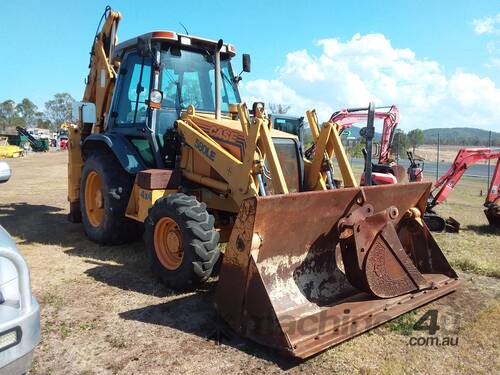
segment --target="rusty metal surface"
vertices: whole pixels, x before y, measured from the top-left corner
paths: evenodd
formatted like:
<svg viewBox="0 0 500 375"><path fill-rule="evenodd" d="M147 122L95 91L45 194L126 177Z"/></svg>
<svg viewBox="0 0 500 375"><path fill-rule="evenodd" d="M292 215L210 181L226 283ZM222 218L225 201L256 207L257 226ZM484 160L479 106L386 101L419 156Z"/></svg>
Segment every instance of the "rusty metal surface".
<svg viewBox="0 0 500 375"><path fill-rule="evenodd" d="M417 290L430 287L428 283L416 268L411 259L405 252L400 241L393 222L398 215L397 207L391 206L383 211L375 212L371 204L364 204L344 218L339 221L340 241L346 276L351 283L359 289L382 298L388 298L397 296Z"/></svg>
<svg viewBox="0 0 500 375"><path fill-rule="evenodd" d="M401 165L397 164L393 165L392 166L392 170L394 175L399 183L403 182L406 178L407 180L407 173L406 168Z"/></svg>
<svg viewBox="0 0 500 375"><path fill-rule="evenodd" d="M255 341L287 352L295 356L304 358L386 321L455 289L457 285L456 276L425 226L420 225L417 219L408 217L407 212L416 206L420 212L424 211L430 186L427 182L387 186L375 186L252 198L245 201L240 210L227 247L216 293L216 307L224 319L239 333ZM386 222L379 225L379 230L372 233L371 238L382 238L386 243L383 251L393 248L404 253L393 254L387 258L399 260L409 258L417 273L402 272L416 285L409 294L389 293L391 298L378 298L355 282L350 282L345 270L349 266L338 248L340 237L338 227L340 220L368 203L377 214L392 206L393 210L389 228ZM369 239L371 230L368 225L361 233ZM396 270L390 277L397 280L401 275L401 270Z"/></svg>
<svg viewBox="0 0 500 375"><path fill-rule="evenodd" d="M449 218L445 220L445 228L446 232L453 233L458 233L460 230L460 223L455 219L451 217L447 217Z"/></svg>

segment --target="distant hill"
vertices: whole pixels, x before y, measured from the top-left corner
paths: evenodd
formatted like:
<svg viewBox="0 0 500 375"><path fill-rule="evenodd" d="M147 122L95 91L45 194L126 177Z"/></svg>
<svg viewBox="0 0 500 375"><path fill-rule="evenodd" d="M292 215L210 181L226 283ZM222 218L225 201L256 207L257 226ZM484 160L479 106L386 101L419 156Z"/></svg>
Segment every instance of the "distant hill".
<svg viewBox="0 0 500 375"><path fill-rule="evenodd" d="M480 129L464 127L459 127L455 128L435 128L423 130L424 136L424 144L437 144L437 135L439 132L440 139L440 143L444 145L456 145L479 146L487 146L488 144L489 131ZM500 146L500 133L496 132L492 132L492 146ZM359 138L359 132L361 127L353 126L349 129L352 136ZM376 131L375 140L379 140L382 134ZM409 133L406 130L405 133Z"/></svg>
<svg viewBox="0 0 500 375"><path fill-rule="evenodd" d="M432 128L423 130L424 136L424 144L437 144L437 135L439 132L440 140L440 144L446 145L487 146L488 144L489 131L485 130L467 127L458 127L454 128ZM500 133L496 132L492 132L492 146L500 146ZM360 138L359 133L362 127L353 126L349 129L351 137ZM374 140L380 140L381 136L381 132L376 132Z"/></svg>
<svg viewBox="0 0 500 375"><path fill-rule="evenodd" d="M439 132L440 142L441 144L452 145L484 146L488 146L489 131L480 129L465 127L458 127L454 128L435 128L423 130L424 136L424 144L437 144L437 137ZM496 132L492 132L492 146L500 146L500 133Z"/></svg>

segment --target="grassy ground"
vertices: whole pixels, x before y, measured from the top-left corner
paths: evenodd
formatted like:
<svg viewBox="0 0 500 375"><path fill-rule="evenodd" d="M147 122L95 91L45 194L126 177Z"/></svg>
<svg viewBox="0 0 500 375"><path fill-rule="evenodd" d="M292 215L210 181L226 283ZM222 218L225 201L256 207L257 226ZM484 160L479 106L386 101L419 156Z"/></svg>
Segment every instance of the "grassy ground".
<svg viewBox="0 0 500 375"><path fill-rule="evenodd" d="M346 373L376 374L409 373L500 373L499 357L500 305L499 255L500 236L487 230L477 180L465 180L438 211L442 214L453 216L462 223L463 231L459 234L437 234L436 239L450 261L458 271L463 282L458 291L303 362L283 358L273 351L234 336L219 343L210 338L216 331L218 319L213 304L214 284L209 285L193 293L177 294L161 285L149 271L141 242L119 247L102 247L87 240L80 225L71 224L66 221L66 153L34 154L24 158L10 161L14 176L8 183L0 186L0 223L11 233L30 266L33 291L41 305L42 323L42 341L35 352L35 363L29 374L162 374L166 373L209 374L232 373ZM448 337L458 338L458 346L410 346L410 337L429 337L426 332L413 330L413 324L429 309L439 310L438 321L441 328L435 336L441 339Z"/></svg>
<svg viewBox="0 0 500 375"><path fill-rule="evenodd" d="M461 232L454 235L440 234L436 235L438 242L453 265L462 270L500 278L500 246L499 233L489 226L483 211L485 196L481 196L481 189L484 194L487 190L485 179L463 177L456 188L449 196L448 200L439 206L436 210L443 217L453 217L461 223Z"/></svg>

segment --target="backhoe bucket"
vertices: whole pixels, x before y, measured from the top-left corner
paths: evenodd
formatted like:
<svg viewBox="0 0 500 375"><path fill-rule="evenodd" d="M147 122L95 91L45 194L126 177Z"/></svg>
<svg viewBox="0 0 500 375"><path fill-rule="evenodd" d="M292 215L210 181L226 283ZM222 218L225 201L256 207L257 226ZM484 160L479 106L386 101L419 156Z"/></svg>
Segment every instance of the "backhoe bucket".
<svg viewBox="0 0 500 375"><path fill-rule="evenodd" d="M216 293L216 307L222 316L235 331L254 341L286 352L300 358L305 358L455 290L458 284L457 275L450 266L420 217L425 208L430 189L430 183L412 183L331 190L252 198L244 201L237 218L225 254Z"/></svg>
<svg viewBox="0 0 500 375"><path fill-rule="evenodd" d="M500 206L496 204L490 204L484 211L485 214L490 225L498 230L500 230Z"/></svg>

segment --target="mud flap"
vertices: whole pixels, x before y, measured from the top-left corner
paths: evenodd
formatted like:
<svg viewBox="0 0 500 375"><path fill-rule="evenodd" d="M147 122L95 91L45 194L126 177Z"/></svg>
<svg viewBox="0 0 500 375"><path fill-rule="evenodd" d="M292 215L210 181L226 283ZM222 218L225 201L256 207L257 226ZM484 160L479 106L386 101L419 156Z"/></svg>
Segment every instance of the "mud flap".
<svg viewBox="0 0 500 375"><path fill-rule="evenodd" d="M424 212L430 186L427 182L407 184L375 186L252 198L245 201L240 210L227 247L216 292L216 309L235 331L254 341L286 352L296 357L305 358L455 290L458 284L457 277L417 213ZM368 265L368 269L376 270L385 280L377 287L370 286L370 277L362 260L357 272L344 252L361 250L358 245L350 246L344 243L342 253L339 246L349 215L369 206L374 214L390 215L387 209L391 208L393 217L381 222L378 229L372 229L373 235L366 235L368 254L374 251L375 266ZM385 275L378 271L393 267L395 262L402 262L402 269ZM384 241L383 257L377 256L376 241ZM399 285L398 290L390 292L391 285ZM366 229L376 225L368 220Z"/></svg>

